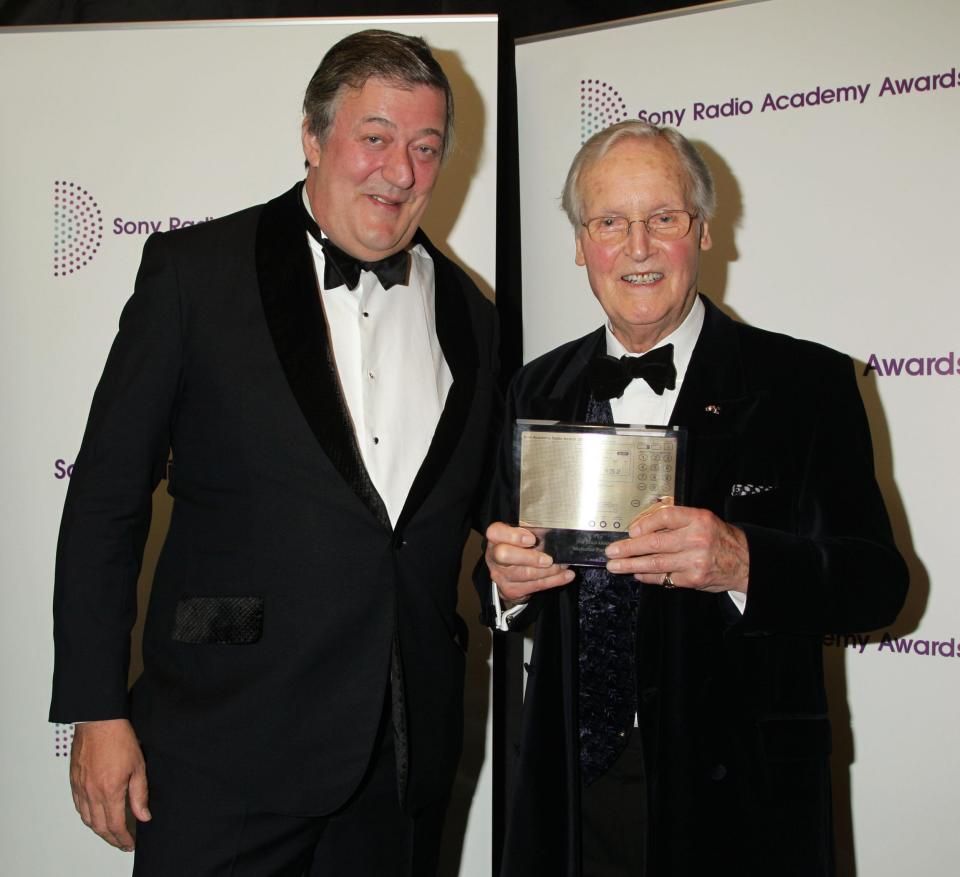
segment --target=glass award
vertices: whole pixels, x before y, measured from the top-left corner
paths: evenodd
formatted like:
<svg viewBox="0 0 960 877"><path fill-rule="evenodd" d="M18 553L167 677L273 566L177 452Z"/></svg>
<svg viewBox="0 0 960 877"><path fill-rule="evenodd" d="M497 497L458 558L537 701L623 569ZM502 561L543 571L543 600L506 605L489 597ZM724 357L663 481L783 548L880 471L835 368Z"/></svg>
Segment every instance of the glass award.
<svg viewBox="0 0 960 877"><path fill-rule="evenodd" d="M597 425L521 419L516 421L514 433L514 463L519 525L537 534L539 546L558 563L591 566L606 565L605 546L628 535L628 528L636 518L664 504L681 504L687 433L679 427L620 425Z"/></svg>

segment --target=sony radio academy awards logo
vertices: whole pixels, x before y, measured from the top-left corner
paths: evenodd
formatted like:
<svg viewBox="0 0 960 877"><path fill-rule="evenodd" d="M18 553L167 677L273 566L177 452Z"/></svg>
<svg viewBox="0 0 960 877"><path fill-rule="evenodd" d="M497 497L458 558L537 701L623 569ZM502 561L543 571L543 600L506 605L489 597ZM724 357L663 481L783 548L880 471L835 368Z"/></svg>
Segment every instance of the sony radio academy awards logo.
<svg viewBox="0 0 960 877"><path fill-rule="evenodd" d="M89 264L101 247L103 238L103 223L102 212L97 202L87 190L75 182L57 179L54 183L54 218L53 269L55 277L69 276Z"/></svg>
<svg viewBox="0 0 960 877"><path fill-rule="evenodd" d="M54 724L54 756L58 758L63 757L69 757L71 750L74 734L74 724L58 724Z"/></svg>
<svg viewBox="0 0 960 877"><path fill-rule="evenodd" d="M102 208L89 190L75 181L55 180L53 187L54 232L53 237L53 271L55 277L69 277L87 266L99 252L104 242L104 218ZM114 216L108 226L111 236L146 237L151 233L189 227L211 220L212 216L193 219L170 215L162 218L131 218L127 216Z"/></svg>
<svg viewBox="0 0 960 877"><path fill-rule="evenodd" d="M622 95L610 82L598 78L580 79L580 130L581 142L610 125L631 118L648 121L652 124L679 128L686 122L726 119L739 119L756 114L784 113L796 110L815 109L835 104L861 105L870 100L888 100L899 97L921 97L932 92L954 95L960 94L960 76L955 65L926 71L891 74L858 82L810 82L798 85L792 90L768 90L746 95L727 95L706 97L675 106L648 105L633 111L629 110Z"/></svg>

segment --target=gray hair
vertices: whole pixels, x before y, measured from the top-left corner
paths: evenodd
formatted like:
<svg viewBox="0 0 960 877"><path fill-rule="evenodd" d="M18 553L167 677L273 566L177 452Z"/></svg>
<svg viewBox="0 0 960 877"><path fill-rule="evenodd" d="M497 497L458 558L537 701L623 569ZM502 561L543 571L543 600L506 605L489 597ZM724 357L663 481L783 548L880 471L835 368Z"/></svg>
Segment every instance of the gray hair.
<svg viewBox="0 0 960 877"><path fill-rule="evenodd" d="M369 78L379 78L402 87L427 86L441 91L445 99L445 117L443 159L448 156L453 146L454 100L448 79L423 39L383 30L369 29L346 36L328 50L307 86L303 107L308 130L322 144L329 135L340 99L345 88L361 89Z"/></svg>
<svg viewBox="0 0 960 877"><path fill-rule="evenodd" d="M580 178L585 171L604 158L616 143L627 138L646 139L659 138L671 146L689 178L689 196L700 217L708 221L713 215L716 205L716 195L712 175L701 155L689 140L673 128L656 126L642 120L627 120L613 125L595 134L584 143L574 158L567 175L562 194L562 208L576 230L582 222L582 200L579 188Z"/></svg>

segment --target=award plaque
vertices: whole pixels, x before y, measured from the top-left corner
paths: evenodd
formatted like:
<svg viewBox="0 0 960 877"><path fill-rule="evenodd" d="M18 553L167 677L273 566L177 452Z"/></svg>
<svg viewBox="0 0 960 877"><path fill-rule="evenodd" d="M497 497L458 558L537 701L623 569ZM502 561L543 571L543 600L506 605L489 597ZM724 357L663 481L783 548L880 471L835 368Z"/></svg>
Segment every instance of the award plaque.
<svg viewBox="0 0 960 877"><path fill-rule="evenodd" d="M607 559L603 550L609 543L626 537L632 520L662 504L681 503L686 433L681 428L581 424L536 420L516 420L514 438L514 452L519 504L518 524L542 538L543 548L556 562L574 565L603 566Z"/></svg>

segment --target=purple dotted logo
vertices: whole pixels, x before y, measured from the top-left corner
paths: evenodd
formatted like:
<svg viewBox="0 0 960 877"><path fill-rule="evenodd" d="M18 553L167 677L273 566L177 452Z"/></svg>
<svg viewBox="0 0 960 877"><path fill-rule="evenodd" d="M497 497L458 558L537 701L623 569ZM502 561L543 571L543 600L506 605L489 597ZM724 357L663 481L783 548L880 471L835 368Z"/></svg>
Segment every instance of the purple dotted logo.
<svg viewBox="0 0 960 877"><path fill-rule="evenodd" d="M607 83L597 79L580 80L580 125L581 143L585 142L595 133L616 123L627 119L628 115L625 103L619 92Z"/></svg>
<svg viewBox="0 0 960 877"><path fill-rule="evenodd" d="M57 179L54 183L54 215L53 270L55 277L69 276L87 265L100 248L103 238L103 218L99 205L88 191L75 182Z"/></svg>
<svg viewBox="0 0 960 877"><path fill-rule="evenodd" d="M74 736L74 724L54 724L54 751L55 757L69 757Z"/></svg>

